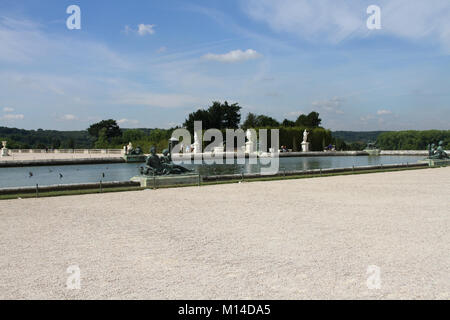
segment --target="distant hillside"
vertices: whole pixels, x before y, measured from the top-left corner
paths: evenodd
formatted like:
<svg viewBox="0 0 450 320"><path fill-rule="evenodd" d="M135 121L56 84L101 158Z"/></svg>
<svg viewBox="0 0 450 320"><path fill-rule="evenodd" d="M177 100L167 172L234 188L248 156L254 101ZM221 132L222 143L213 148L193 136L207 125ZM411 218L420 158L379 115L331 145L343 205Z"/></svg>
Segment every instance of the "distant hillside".
<svg viewBox="0 0 450 320"><path fill-rule="evenodd" d="M359 142L366 143L369 141L375 142L380 134L388 131L335 131L331 133L335 139L336 138L340 139L346 142L346 143Z"/></svg>
<svg viewBox="0 0 450 320"><path fill-rule="evenodd" d="M8 140L8 148L40 148L90 148L93 142L87 131L67 131L45 130L40 129L36 130L27 130L14 128L0 127L0 138Z"/></svg>
<svg viewBox="0 0 450 320"><path fill-rule="evenodd" d="M88 134L87 130L77 131L67 131L45 130L41 129L35 130L29 130L4 127L0 127L0 140L8 140L8 148L13 149L43 149L47 148L52 149L70 149L75 148L80 149L89 148L93 148L95 141L95 139ZM154 129L143 128L138 130L143 131L145 135L149 135ZM122 128L123 133L124 132L131 129Z"/></svg>

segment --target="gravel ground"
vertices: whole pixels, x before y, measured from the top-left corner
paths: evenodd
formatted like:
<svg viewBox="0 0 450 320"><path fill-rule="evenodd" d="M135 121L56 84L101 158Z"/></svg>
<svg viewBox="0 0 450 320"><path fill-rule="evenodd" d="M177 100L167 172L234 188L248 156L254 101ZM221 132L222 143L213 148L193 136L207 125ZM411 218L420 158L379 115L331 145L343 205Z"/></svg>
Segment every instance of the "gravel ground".
<svg viewBox="0 0 450 320"><path fill-rule="evenodd" d="M0 201L0 299L38 299L286 299L450 299L450 167L446 168L281 181L247 183L186 188L21 200ZM67 268L77 264L81 271L81 290L70 290L66 288ZM369 289L367 285L376 275L369 268L372 264L380 268L380 289Z"/></svg>

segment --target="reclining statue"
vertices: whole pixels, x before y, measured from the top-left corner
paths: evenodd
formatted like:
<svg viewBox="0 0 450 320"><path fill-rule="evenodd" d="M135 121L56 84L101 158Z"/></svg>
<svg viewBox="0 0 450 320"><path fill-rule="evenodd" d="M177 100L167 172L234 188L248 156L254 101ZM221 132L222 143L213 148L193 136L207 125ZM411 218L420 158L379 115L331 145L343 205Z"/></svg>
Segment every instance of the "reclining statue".
<svg viewBox="0 0 450 320"><path fill-rule="evenodd" d="M429 155L428 159L448 159L450 158L448 154L445 151L443 147L443 141L440 141L438 145L440 145L436 149L434 144L428 145L428 151Z"/></svg>
<svg viewBox="0 0 450 320"><path fill-rule="evenodd" d="M141 175L161 175L180 174L192 171L179 165L172 163L171 157L169 152L166 148L163 152L163 157L160 158L156 153L156 149L153 145L150 150L150 154L146 160L146 166L140 168Z"/></svg>

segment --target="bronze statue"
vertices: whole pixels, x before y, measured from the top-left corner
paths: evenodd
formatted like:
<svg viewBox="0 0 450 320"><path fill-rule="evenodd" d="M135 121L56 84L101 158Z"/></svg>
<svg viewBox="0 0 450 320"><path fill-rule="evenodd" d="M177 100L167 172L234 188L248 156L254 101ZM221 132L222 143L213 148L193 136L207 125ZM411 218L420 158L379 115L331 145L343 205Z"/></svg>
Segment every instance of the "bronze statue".
<svg viewBox="0 0 450 320"><path fill-rule="evenodd" d="M448 159L450 158L448 154L445 151L443 147L443 141L439 141L438 147L436 149L434 144L428 145L428 151L429 155L428 159Z"/></svg>
<svg viewBox="0 0 450 320"><path fill-rule="evenodd" d="M145 168L141 166L140 171L141 175L161 175L180 174L192 171L179 165L177 165L172 163L171 155L166 148L163 152L163 157L160 158L156 153L156 149L153 145L150 149L150 154L147 158Z"/></svg>

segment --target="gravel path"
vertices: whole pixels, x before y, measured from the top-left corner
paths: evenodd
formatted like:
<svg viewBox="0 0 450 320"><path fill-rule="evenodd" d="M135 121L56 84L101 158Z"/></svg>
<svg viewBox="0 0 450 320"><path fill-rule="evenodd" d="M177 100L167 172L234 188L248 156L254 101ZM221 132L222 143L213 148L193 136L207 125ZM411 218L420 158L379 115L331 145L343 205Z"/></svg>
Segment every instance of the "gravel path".
<svg viewBox="0 0 450 320"><path fill-rule="evenodd" d="M333 299L450 298L450 167L445 168L283 181L261 182L160 190L7 201L0 201L0 298L89 299L107 298L130 299ZM68 290L66 268L77 264L81 271L81 290ZM368 269L372 264L380 268L380 289L368 289L367 279L374 280L376 269Z"/></svg>

